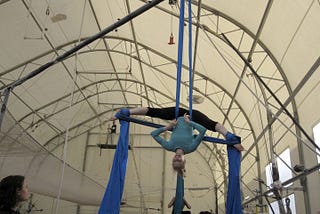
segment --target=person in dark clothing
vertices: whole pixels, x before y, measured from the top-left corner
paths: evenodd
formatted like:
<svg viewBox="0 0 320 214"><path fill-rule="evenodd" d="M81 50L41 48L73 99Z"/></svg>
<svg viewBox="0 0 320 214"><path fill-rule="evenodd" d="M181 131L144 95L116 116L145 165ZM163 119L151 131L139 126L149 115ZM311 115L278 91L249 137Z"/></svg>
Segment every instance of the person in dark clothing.
<svg viewBox="0 0 320 214"><path fill-rule="evenodd" d="M30 193L24 176L18 175L11 175L4 178L0 181L0 214L19 214L21 213L17 210L21 202L28 200Z"/></svg>

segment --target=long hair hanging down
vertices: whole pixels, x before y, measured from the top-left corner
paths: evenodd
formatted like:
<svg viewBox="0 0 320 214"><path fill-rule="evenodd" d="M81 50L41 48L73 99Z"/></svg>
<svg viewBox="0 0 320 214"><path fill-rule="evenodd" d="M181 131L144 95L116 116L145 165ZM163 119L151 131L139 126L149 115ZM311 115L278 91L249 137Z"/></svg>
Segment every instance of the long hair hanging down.
<svg viewBox="0 0 320 214"><path fill-rule="evenodd" d="M183 156L183 160L178 162L172 162L172 166L173 170L179 174L184 177L186 177L186 172L185 168L186 160Z"/></svg>

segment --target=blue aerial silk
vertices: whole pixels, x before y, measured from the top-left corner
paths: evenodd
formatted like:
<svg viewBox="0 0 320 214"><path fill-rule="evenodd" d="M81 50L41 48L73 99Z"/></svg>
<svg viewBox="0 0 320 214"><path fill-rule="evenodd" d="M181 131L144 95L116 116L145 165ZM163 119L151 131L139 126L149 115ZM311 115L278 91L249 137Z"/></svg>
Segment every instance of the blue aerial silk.
<svg viewBox="0 0 320 214"><path fill-rule="evenodd" d="M184 203L183 196L184 198L184 180L183 176L178 174L177 177L176 191L175 196L174 210L174 214L179 214L181 213L183 209L185 204Z"/></svg>
<svg viewBox="0 0 320 214"><path fill-rule="evenodd" d="M124 184L128 154L129 128L129 122L133 122L139 124L156 128L164 127L164 126L150 122L141 120L135 118L131 118L120 113L118 116L121 126L119 139L110 176L110 180L99 210L99 214L119 213L122 193ZM226 209L226 214L242 214L240 183L240 169L241 153L231 145L241 142L241 139L234 141L229 141L218 138L210 137L205 136L204 140L214 143L227 144L228 158L229 170L228 187ZM183 195L184 197L184 181L183 176L179 175L177 177L176 194L176 198L174 206L174 213L181 213L184 206Z"/></svg>
<svg viewBox="0 0 320 214"><path fill-rule="evenodd" d="M112 167L108 184L102 201L99 210L98 214L120 214L120 207L124 186L126 172L128 156L129 131L129 122L120 119L121 128L120 126L120 133L118 142L115 153Z"/></svg>
<svg viewBox="0 0 320 214"><path fill-rule="evenodd" d="M177 76L176 98L175 117L177 118L179 114L180 93L181 77L182 64L183 46L184 28L184 17L185 3L184 5L185 0L180 0L180 7L179 26L179 33L178 50L177 69Z"/></svg>
<svg viewBox="0 0 320 214"><path fill-rule="evenodd" d="M241 152L240 152L232 146L227 146L228 158L229 171L228 184L227 198L226 209L226 214L242 214L241 196L240 185L240 170Z"/></svg>
<svg viewBox="0 0 320 214"><path fill-rule="evenodd" d="M192 121L192 111L193 107L192 107L193 89L193 75L192 68L193 70L192 61L192 9L191 0L189 0L188 3L188 32L189 38L188 43L189 41L189 46L188 51L189 55L189 106L190 118Z"/></svg>

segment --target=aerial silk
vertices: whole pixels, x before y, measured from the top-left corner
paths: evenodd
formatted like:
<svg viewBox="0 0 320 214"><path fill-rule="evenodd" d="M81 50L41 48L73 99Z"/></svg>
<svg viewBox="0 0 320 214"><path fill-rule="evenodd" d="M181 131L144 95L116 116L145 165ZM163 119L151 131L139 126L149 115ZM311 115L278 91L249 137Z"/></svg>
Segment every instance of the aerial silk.
<svg viewBox="0 0 320 214"><path fill-rule="evenodd" d="M227 200L226 205L226 214L242 214L242 207L240 185L240 168L241 152L240 152L232 146L227 145L228 161L229 170L228 183Z"/></svg>
<svg viewBox="0 0 320 214"><path fill-rule="evenodd" d="M163 127L160 125L128 117L126 115L118 114L118 118L121 124L119 141L115 155L109 182L108 186L99 210L99 214L112 213L120 213L120 206L124 183L128 152L129 121L156 128ZM230 145L238 143L239 141L234 142L226 141L222 139L209 137L204 137L204 140L217 143L226 144L228 148L229 170L228 189L226 213L229 214L242 214L241 207L240 182L239 178L240 168L240 152ZM179 34L177 70L177 77L176 100L175 115L177 119L179 114L180 94L183 46L184 24L184 20L185 0L180 0ZM189 106L190 118L192 121L192 99L193 83L192 76L193 78L192 69L192 20L191 1L188 1L189 41ZM184 177L178 174L177 177L175 200L173 208L174 214L180 214L184 207Z"/></svg>
<svg viewBox="0 0 320 214"><path fill-rule="evenodd" d="M180 0L180 6L179 29L179 36L178 49L177 72L177 77L176 100L175 115L177 119L179 114L180 92L181 78L182 60L183 46L184 24L184 20L185 0ZM188 10L189 32L189 47L188 51L189 55L189 106L190 118L192 121L192 92L193 88L192 73L192 20L191 5L191 1L188 1ZM177 181L175 198L175 202L173 208L175 214L179 214L182 212L184 205L184 199L183 201L184 193L184 179L182 175L177 174Z"/></svg>
<svg viewBox="0 0 320 214"><path fill-rule="evenodd" d="M98 214L116 214L120 213L120 207L124 186L126 171L128 156L129 131L129 122L123 120L119 120L121 125L120 128L120 133L117 146L115 151L113 163L110 175L109 180L104 196L100 206Z"/></svg>
<svg viewBox="0 0 320 214"><path fill-rule="evenodd" d="M233 142L228 141L218 138L205 136L203 140L213 143L227 144L229 169L228 184L228 190L226 208L226 214L242 214L241 202L240 179L240 169L241 153L231 145L237 143L241 140L239 137L239 141ZM157 128L163 127L163 125L158 124L134 118L125 115L119 114L118 117L121 125L120 132L120 138L124 138L125 134L127 143L121 145L122 150L128 152L128 146L129 122L132 122L146 126ZM184 180L182 176L178 175L177 177L176 194L176 199L173 207L174 213L181 213L184 206L183 195L184 197ZM110 194L107 196L105 195L98 214L107 213L113 213L111 212L100 212L101 209L107 210L101 207L108 202L104 202L108 197L112 196ZM122 192L123 190L123 184L122 184L120 197L117 197L119 202L115 204L111 204L108 206L120 206ZM125 158L124 173L125 175L125 166L127 162L127 158ZM109 180L108 188L112 187ZM124 127L124 124L127 124L127 128ZM118 145L122 141L119 139ZM118 150L120 146L117 146L117 150ZM124 175L122 180L124 183ZM115 155L116 157L117 151ZM110 179L111 181L111 174Z"/></svg>
<svg viewBox="0 0 320 214"><path fill-rule="evenodd" d="M175 196L174 209L173 207L174 211L175 214L178 213L180 214L184 207L185 206L183 198L184 194L184 179L182 175L178 174L177 176L176 191Z"/></svg>
<svg viewBox="0 0 320 214"><path fill-rule="evenodd" d="M184 28L184 9L185 7L184 0L181 0L180 3L180 8L179 27L179 31L178 50L177 69L177 73L176 77L177 81L176 88L176 101L175 112L176 118L178 117L179 113L180 92L181 78L182 63L183 47Z"/></svg>

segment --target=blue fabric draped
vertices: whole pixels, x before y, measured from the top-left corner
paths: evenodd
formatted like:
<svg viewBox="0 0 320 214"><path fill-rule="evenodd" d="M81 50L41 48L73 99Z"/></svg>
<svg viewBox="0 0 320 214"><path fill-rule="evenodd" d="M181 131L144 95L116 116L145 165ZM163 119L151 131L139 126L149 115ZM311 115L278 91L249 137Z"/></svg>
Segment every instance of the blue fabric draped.
<svg viewBox="0 0 320 214"><path fill-rule="evenodd" d="M163 125L157 124L151 122L145 121L120 114L118 115L121 125L120 132L120 136L116 152L108 187L101 205L99 212L99 214L112 213L118 213L116 212L109 212L105 211L107 206L116 207L111 204L113 200L107 201L108 197L113 199L112 190L107 190L113 186L113 182L111 185L111 180L117 177L116 182L112 181L119 186L119 191L116 192L115 198L120 200L115 202L119 210L123 188L124 179L127 161L128 143L129 122L133 122L139 124L151 127L158 128L163 127ZM227 201L226 206L227 214L242 214L241 202L240 179L240 167L241 153L231 145L240 142L238 141L234 142L212 137L205 136L203 140L214 143L227 144L228 155L229 173L228 184ZM174 209L175 213L179 213L178 208L181 212L183 207L184 185L183 177L178 175L177 177L176 200ZM120 165L124 168L118 167L118 171L113 169L117 167L114 167L118 149L120 150L121 147L121 151L120 153L124 152L125 156L124 164L119 163L116 165ZM117 171L115 177L112 177L113 171ZM120 179L122 181L122 185L118 184ZM122 174L120 172L121 168L124 170ZM122 180L119 175L119 174L123 175Z"/></svg>
<svg viewBox="0 0 320 214"><path fill-rule="evenodd" d="M183 201L184 193L184 180L183 176L182 176L178 174L177 177L176 191L175 196L175 201L173 209L174 209L174 214L180 214L183 209L184 205L184 199Z"/></svg>
<svg viewBox="0 0 320 214"><path fill-rule="evenodd" d="M184 28L184 10L185 6L184 1L186 0L181 0L180 3L180 8L179 27L179 33L178 50L177 69L177 77L176 94L176 98L175 117L177 118L179 114L180 93L181 77L182 64L183 46Z"/></svg>
<svg viewBox="0 0 320 214"><path fill-rule="evenodd" d="M128 156L129 130L129 121L120 120L121 127L120 128L120 133L115 153L112 167L108 184L102 201L99 210L98 214L116 214L120 213L120 205L123 192L125 179L126 171Z"/></svg>
<svg viewBox="0 0 320 214"><path fill-rule="evenodd" d="M193 107L192 107L193 89L193 75L192 68L193 70L192 59L192 7L191 0L189 0L188 3L188 34L189 40L188 38L189 46L188 50L189 56L189 106L190 118L192 121L192 111Z"/></svg>
<svg viewBox="0 0 320 214"><path fill-rule="evenodd" d="M241 198L240 183L240 168L241 152L240 152L232 146L227 146L228 158L229 173L228 182L227 201L226 206L226 214L242 214Z"/></svg>

